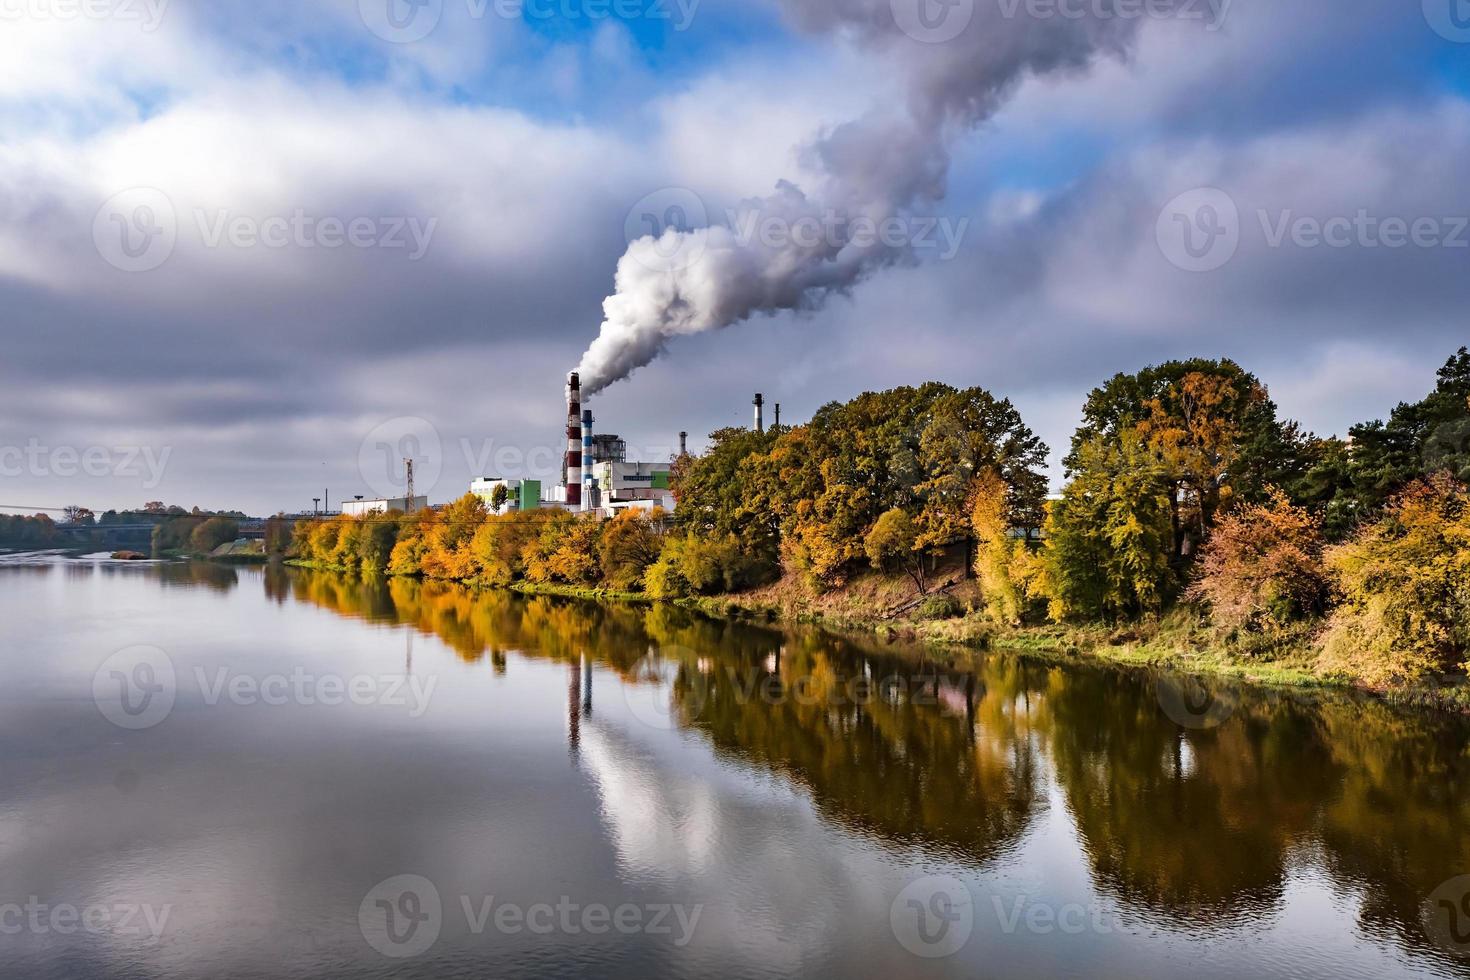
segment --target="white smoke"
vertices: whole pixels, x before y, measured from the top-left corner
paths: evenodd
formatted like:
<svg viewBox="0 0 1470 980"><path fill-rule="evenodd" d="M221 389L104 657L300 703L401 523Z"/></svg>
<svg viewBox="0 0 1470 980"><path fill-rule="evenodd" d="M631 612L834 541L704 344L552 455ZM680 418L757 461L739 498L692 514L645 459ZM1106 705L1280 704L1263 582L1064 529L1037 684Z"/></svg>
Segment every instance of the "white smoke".
<svg viewBox="0 0 1470 980"><path fill-rule="evenodd" d="M846 291L877 270L913 258L911 242L871 232L907 220L914 229L916 210L935 206L946 194L950 140L992 115L1007 93L1028 75L1084 70L1100 55L1124 56L1141 22L1113 5L1131 9L1130 0L1091 0L1084 16L1030 13L1022 0L938 0L950 17L965 17L963 31L938 41L913 26L935 22L905 16L906 6L919 7L937 0L779 0L793 23L807 31L853 37L878 54L905 86L908 110L897 115L874 112L821 135L805 150L809 163L822 177L813 197L784 181L771 196L744 202L731 226L672 228L634 240L617 265L615 292L604 301L604 323L579 366L585 390L592 395L655 360L673 338L722 328L758 315L815 308L834 292ZM784 230L777 236L748 233L757 226Z"/></svg>

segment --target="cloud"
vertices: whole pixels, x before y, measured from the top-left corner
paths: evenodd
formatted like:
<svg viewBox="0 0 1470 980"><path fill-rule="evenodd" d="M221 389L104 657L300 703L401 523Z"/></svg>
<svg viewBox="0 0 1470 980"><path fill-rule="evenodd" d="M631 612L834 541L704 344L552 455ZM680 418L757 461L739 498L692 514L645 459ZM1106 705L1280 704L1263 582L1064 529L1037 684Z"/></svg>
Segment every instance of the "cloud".
<svg viewBox="0 0 1470 980"><path fill-rule="evenodd" d="M1416 13L1364 2L1279 4L1237 0L1219 33L1162 20L1075 38L1040 24L1046 53L1003 45L1000 62L894 35L890 3L785 5L794 33L773 34L761 16L725 31L750 6L709 4L690 32L650 49L639 31L610 27L568 40L533 36L522 23L453 22L418 45L391 45L364 28L355 4L176 3L152 34L110 23L6 23L0 42L0 308L0 444L137 444L174 449L163 497L268 512L310 499L306 484L362 493L357 445L381 421L408 414L433 420L449 447L437 501L475 474L459 443L531 446L555 437L561 376L595 333L636 201L661 187L687 187L715 215L791 176L807 196L775 195L794 209L873 196L873 188L938 188L937 172L879 152L889 128L943 115L968 123L996 106L972 73L1023 64L1068 67L1134 37L1131 59L1095 58L1088 73L1017 74L1005 108L950 146L949 197L933 213L969 225L956 258L901 263L818 309L761 318L736 332L682 339L675 356L598 397L599 423L651 448L746 420L757 386L795 421L830 399L933 377L1013 395L1054 447L1063 446L1086 389L1111 373L1173 356L1233 354L1278 389L1283 406L1325 431L1387 411L1384 396L1412 397L1463 337L1464 256L1449 249L1277 248L1266 242L1257 215L1444 217L1468 213L1466 103L1437 67L1444 49ZM429 249L418 262L393 249L207 247L196 214L263 220L300 211L310 216L437 219ZM1228 191L1242 216L1240 249L1222 269L1199 275L1169 265L1154 233L1161 208L1180 193L1208 185ZM156 271L129 274L107 264L94 242L94 219L110 196L140 184L166 192L179 220L174 251ZM26 480L13 488L36 502L121 506L158 498L130 485ZM544 93L543 66L573 65L563 90ZM1356 381L1376 356L1395 368L1375 387Z"/></svg>

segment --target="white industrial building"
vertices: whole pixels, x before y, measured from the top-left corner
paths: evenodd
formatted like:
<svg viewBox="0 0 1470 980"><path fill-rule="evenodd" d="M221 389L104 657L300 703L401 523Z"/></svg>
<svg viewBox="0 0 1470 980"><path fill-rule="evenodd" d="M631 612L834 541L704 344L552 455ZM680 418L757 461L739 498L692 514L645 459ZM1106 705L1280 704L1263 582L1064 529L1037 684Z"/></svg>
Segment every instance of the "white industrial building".
<svg viewBox="0 0 1470 980"><path fill-rule="evenodd" d="M426 509L428 505L428 496L416 496L411 501L407 498L375 499L356 499L343 502L342 513L348 516L357 517L385 514L391 511L398 511L404 513L411 513Z"/></svg>

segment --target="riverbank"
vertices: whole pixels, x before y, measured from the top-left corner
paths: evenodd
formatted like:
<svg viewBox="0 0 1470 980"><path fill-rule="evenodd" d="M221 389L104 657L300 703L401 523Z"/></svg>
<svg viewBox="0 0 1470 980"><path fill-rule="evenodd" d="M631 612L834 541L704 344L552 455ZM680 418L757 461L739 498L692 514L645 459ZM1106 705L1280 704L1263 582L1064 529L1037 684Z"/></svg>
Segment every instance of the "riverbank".
<svg viewBox="0 0 1470 980"><path fill-rule="evenodd" d="M780 583L751 593L682 601L709 615L747 617L768 622L799 622L851 636L871 635L887 641L917 642L933 649L995 651L1056 664L1102 663L1131 669L1172 672L1307 694L1312 692L1365 694L1395 704L1470 714L1470 686L1463 677L1398 688L1372 688L1345 677L1326 674L1318 669L1317 628L1308 623L1271 641L1257 636L1246 640L1225 636L1201 614L1182 608L1154 621L1127 624L1049 625L1009 628L995 625L979 611L979 591L973 580L958 583L950 592L967 611L961 616L932 619L916 616L888 618L872 611L893 608L882 603L902 591L903 583L874 574L857 580L841 591L819 597L791 583Z"/></svg>
<svg viewBox="0 0 1470 980"><path fill-rule="evenodd" d="M1155 621L1122 625L1050 625L1016 628L999 627L984 616L977 583L960 577L936 576L936 585L950 584L944 594L957 616L925 617L917 608L893 617L888 612L912 604L914 584L900 577L869 573L856 577L842 589L817 594L790 578L744 593L660 600L645 593L520 581L507 587L476 581L457 583L472 589L504 588L517 594L649 606L664 602L718 619L749 621L770 626L809 625L854 640L923 649L925 655L957 663L989 650L1052 664L1103 664L1136 670L1173 672L1306 694L1313 692L1367 694L1391 703L1470 714L1470 689L1462 680L1397 689L1376 689L1318 672L1314 631L1305 627L1268 644L1258 640L1248 645L1222 637L1203 616L1181 609ZM352 574L346 567L295 559L285 562L293 567Z"/></svg>

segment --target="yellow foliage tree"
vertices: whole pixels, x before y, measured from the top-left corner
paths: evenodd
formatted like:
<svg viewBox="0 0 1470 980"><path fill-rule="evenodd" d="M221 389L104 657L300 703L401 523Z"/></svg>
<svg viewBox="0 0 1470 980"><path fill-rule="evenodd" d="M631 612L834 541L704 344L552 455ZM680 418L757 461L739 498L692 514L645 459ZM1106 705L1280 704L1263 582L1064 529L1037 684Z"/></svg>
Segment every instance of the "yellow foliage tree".
<svg viewBox="0 0 1470 980"><path fill-rule="evenodd" d="M1396 499L1381 520L1362 529L1352 541L1328 550L1327 561L1345 601L1333 615L1322 646L1321 664L1326 670L1352 675L1370 684L1384 686L1413 682L1448 668L1463 667L1470 650L1470 490L1445 474L1413 485Z"/></svg>

